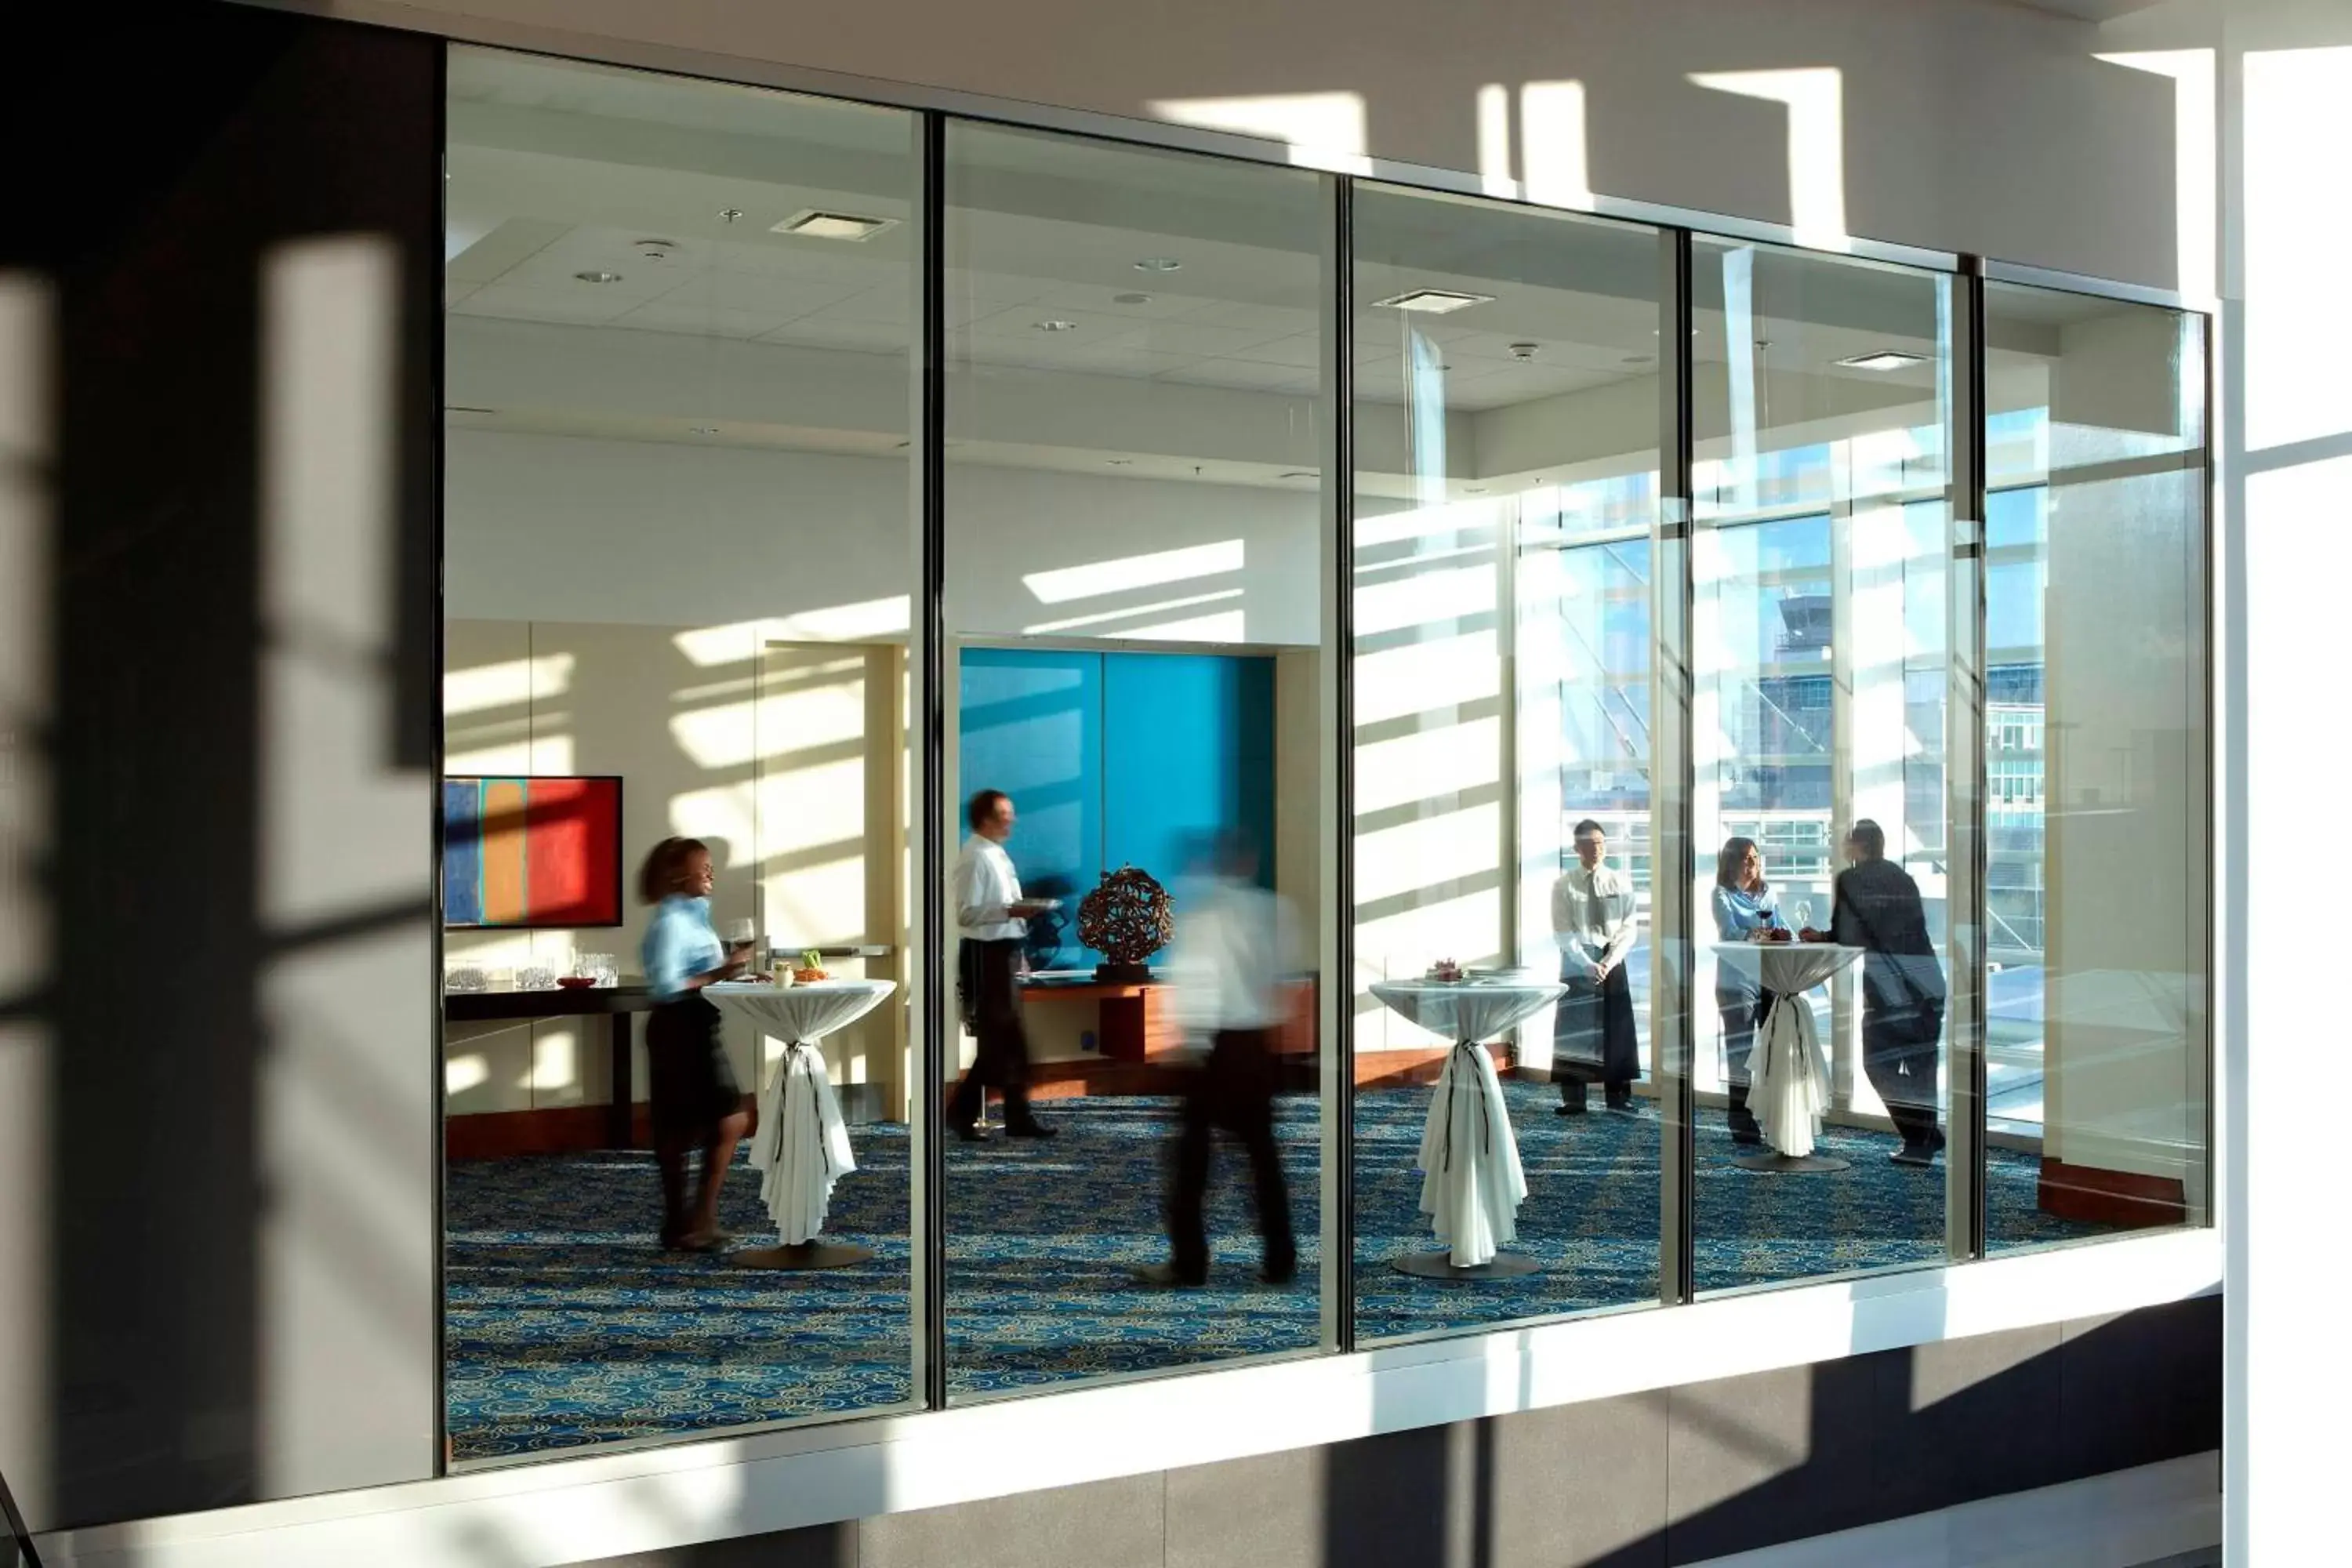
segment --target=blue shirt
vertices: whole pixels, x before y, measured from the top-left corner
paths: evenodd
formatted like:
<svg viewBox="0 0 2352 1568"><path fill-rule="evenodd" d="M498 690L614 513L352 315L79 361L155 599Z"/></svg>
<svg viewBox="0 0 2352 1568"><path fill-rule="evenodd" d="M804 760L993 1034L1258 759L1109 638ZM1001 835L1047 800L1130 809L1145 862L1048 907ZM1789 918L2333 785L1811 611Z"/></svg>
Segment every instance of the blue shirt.
<svg viewBox="0 0 2352 1568"><path fill-rule="evenodd" d="M1718 885L1713 891L1712 908L1720 941L1742 941L1749 931L1761 928L1786 929L1777 909L1777 896L1769 886L1759 894Z"/></svg>
<svg viewBox="0 0 2352 1568"><path fill-rule="evenodd" d="M655 910L643 939L641 955L648 986L657 1000L671 1001L685 994L688 979L719 968L724 961L724 950L709 921L709 900L674 894L666 897Z"/></svg>

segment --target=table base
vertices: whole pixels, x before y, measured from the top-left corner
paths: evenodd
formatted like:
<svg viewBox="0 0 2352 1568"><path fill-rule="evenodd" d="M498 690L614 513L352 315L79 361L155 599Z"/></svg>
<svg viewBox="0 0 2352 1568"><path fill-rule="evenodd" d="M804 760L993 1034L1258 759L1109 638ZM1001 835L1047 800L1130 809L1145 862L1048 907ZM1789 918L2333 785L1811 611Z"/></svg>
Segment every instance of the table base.
<svg viewBox="0 0 2352 1568"><path fill-rule="evenodd" d="M876 1256L872 1249L855 1246L826 1244L814 1241L801 1244L742 1249L730 1253L726 1260L730 1267L782 1271L802 1271L835 1268L864 1263Z"/></svg>
<svg viewBox="0 0 2352 1568"><path fill-rule="evenodd" d="M1450 1262L1450 1251L1441 1251L1401 1256L1392 1260L1392 1266L1401 1272L1421 1278L1454 1280L1476 1280L1523 1277L1538 1272L1543 1266L1535 1258L1523 1255L1499 1251L1487 1264L1459 1268Z"/></svg>
<svg viewBox="0 0 2352 1568"><path fill-rule="evenodd" d="M1847 1170L1852 1166L1849 1161L1832 1156L1812 1155L1796 1156L1772 1152L1736 1156L1731 1163L1742 1169L1763 1173L1825 1173Z"/></svg>

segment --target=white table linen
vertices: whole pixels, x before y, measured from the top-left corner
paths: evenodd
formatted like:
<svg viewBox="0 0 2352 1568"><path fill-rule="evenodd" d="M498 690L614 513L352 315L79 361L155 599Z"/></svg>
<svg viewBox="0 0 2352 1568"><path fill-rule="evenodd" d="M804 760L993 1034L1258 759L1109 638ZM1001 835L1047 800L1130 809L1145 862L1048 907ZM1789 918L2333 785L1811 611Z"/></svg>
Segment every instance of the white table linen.
<svg viewBox="0 0 2352 1568"><path fill-rule="evenodd" d="M1802 993L1827 981L1859 957L1863 949L1829 942L1723 942L1715 945L1718 963L1734 965L1757 980L1769 1003L1750 1051L1748 1104L1769 1148L1787 1156L1811 1154L1832 1095L1832 1079L1811 1008Z"/></svg>
<svg viewBox="0 0 2352 1568"><path fill-rule="evenodd" d="M761 1174L761 1195L787 1247L813 1240L822 1229L835 1182L856 1169L845 1126L817 1041L872 1010L893 992L893 982L875 980L834 980L782 986L755 984L721 984L706 987L704 994L724 1011L747 1018L764 1034L785 1041L785 1054L760 1093L758 1123L750 1157Z"/></svg>
<svg viewBox="0 0 2352 1568"><path fill-rule="evenodd" d="M1515 978L1375 984L1371 994L1407 1020L1455 1040L1433 1092L1417 1158L1423 1175L1419 1205L1455 1268L1488 1264L1516 1236L1516 1210L1528 1193L1507 1109L1491 1057L1482 1043L1558 1000L1566 988L1555 982Z"/></svg>

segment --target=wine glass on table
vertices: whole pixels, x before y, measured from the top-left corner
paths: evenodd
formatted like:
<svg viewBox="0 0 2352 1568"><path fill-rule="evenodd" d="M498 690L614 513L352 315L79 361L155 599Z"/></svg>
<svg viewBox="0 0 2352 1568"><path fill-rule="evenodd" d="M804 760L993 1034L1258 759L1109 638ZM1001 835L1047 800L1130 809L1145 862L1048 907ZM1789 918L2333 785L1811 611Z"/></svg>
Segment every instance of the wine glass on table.
<svg viewBox="0 0 2352 1568"><path fill-rule="evenodd" d="M725 933L729 950L727 955L730 961L739 966L748 964L751 956L756 927L750 918L729 921Z"/></svg>
<svg viewBox="0 0 2352 1568"><path fill-rule="evenodd" d="M1812 906L1809 900L1800 900L1795 908L1796 933L1801 937L1813 930L1811 919Z"/></svg>

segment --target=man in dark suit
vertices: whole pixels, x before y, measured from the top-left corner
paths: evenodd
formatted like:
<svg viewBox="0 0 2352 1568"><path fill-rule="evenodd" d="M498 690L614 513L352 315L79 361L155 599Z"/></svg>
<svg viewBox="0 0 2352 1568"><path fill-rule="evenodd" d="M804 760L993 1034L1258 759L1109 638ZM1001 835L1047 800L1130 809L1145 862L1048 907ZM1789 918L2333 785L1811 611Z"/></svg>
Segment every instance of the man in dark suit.
<svg viewBox="0 0 2352 1568"><path fill-rule="evenodd" d="M1937 1110L1939 1042L1946 1004L1946 984L1927 930L1922 897L1911 875L1885 857L1885 833L1874 820L1856 820L1843 845L1851 865L1836 878L1832 932L1836 942L1864 948L1864 1067L1904 1142L1892 1158L1899 1164L1928 1165L1945 1142Z"/></svg>

